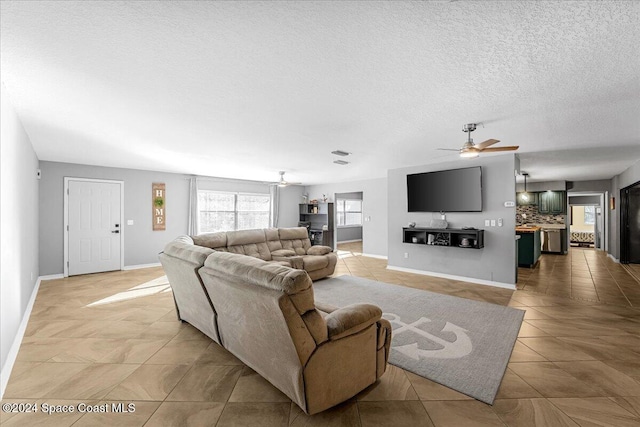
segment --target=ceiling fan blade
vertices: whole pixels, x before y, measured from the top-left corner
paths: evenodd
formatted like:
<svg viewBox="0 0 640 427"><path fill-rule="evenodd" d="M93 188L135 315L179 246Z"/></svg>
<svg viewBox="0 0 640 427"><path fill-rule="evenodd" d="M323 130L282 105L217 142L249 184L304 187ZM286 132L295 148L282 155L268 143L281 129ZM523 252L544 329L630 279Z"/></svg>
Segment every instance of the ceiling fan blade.
<svg viewBox="0 0 640 427"><path fill-rule="evenodd" d="M517 150L520 146L507 146L503 147L496 147L486 148L482 150L478 150L480 151L485 152L494 152L509 151L513 151Z"/></svg>
<svg viewBox="0 0 640 427"><path fill-rule="evenodd" d="M489 139L485 141L478 144L474 144L476 145L474 146L480 150L486 149L485 148L497 143L501 141L494 139Z"/></svg>
<svg viewBox="0 0 640 427"><path fill-rule="evenodd" d="M446 151L455 151L459 152L461 150L459 149L453 149L441 148L437 148L437 150Z"/></svg>

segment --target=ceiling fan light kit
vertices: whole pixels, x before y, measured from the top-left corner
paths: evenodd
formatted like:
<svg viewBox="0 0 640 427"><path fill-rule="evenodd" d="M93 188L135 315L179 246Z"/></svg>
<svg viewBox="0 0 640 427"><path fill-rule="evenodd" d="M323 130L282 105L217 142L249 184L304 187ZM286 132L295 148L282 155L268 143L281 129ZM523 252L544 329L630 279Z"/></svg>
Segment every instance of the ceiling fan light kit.
<svg viewBox="0 0 640 427"><path fill-rule="evenodd" d="M463 126L462 131L468 134L467 140L460 149L451 149L439 148L439 150L452 151L458 151L461 158L473 158L478 157L481 152L492 152L513 151L517 150L520 146L493 147L489 147L501 141L494 139L489 139L478 144L474 143L471 137L471 132L476 131L477 125L483 123L469 123L464 125Z"/></svg>
<svg viewBox="0 0 640 427"><path fill-rule="evenodd" d="M279 171L280 176L280 180L276 183L270 185L276 185L281 188L286 187L290 185L298 185L302 183L298 182L289 182L284 179L284 177L285 171Z"/></svg>

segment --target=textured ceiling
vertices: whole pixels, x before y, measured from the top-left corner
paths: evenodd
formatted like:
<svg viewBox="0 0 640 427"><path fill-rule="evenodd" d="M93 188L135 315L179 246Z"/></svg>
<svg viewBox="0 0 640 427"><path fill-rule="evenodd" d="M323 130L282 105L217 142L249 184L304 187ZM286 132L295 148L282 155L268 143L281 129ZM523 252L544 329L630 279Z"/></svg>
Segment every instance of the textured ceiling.
<svg viewBox="0 0 640 427"><path fill-rule="evenodd" d="M621 1L354 2L185 2L75 2L1 1L1 78L41 160L47 160L262 180L278 180L278 170L287 170L286 179L308 183L336 182L386 176L386 169L454 160L456 152L437 151L437 147L459 148L464 141L463 123L484 122L473 135L476 142L495 137L504 145L519 145L522 169L530 172L530 181L606 179L618 174L640 158L640 2ZM333 165L331 151L337 149L353 152L348 166Z"/></svg>

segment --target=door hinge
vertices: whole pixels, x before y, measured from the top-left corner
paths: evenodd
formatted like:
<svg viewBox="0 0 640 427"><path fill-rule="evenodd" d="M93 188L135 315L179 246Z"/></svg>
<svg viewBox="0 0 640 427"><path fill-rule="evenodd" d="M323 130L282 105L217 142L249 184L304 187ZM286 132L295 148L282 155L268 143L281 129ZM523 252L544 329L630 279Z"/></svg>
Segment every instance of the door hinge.
<svg viewBox="0 0 640 427"><path fill-rule="evenodd" d="M67 231L69 231L69 225L67 225L66 228Z"/></svg>
<svg viewBox="0 0 640 427"><path fill-rule="evenodd" d="M67 268L69 268L69 261L67 261Z"/></svg>
<svg viewBox="0 0 640 427"><path fill-rule="evenodd" d="M67 188L66 192L67 190L67 195L71 194L69 192L69 188Z"/></svg>

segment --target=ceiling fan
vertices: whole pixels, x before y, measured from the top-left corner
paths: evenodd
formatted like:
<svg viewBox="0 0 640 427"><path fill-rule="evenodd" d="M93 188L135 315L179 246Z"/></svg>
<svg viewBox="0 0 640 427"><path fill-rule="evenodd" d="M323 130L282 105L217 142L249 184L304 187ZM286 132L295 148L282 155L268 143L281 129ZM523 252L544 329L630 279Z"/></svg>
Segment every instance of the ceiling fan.
<svg viewBox="0 0 640 427"><path fill-rule="evenodd" d="M489 139L476 145L471 137L471 133L476 129L477 125L476 123L471 123L463 125L463 132L468 133L468 138L467 140L460 149L452 149L440 148L437 150L454 151L458 151L461 157L469 158L478 157L479 153L484 152L493 152L512 151L517 150L519 146L489 147L501 141L494 139Z"/></svg>
<svg viewBox="0 0 640 427"><path fill-rule="evenodd" d="M280 176L280 180L276 183L271 184L273 185L277 185L279 187L286 187L290 185L299 185L302 183L298 182L289 182L284 179L284 177L285 171L279 171Z"/></svg>

